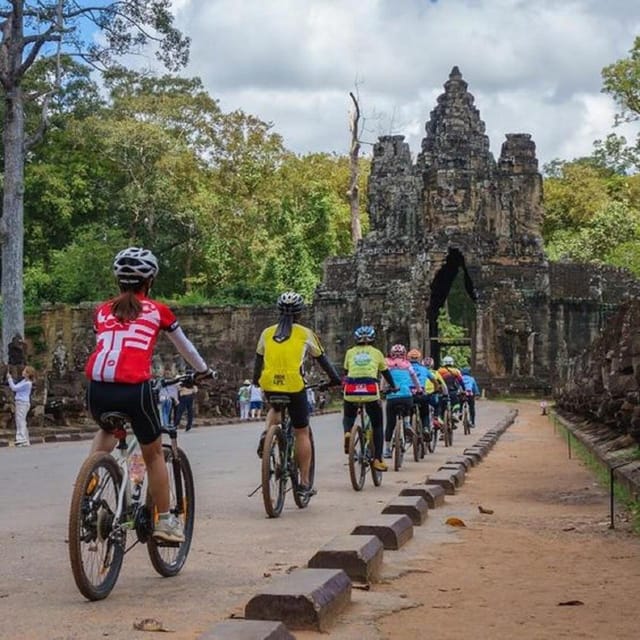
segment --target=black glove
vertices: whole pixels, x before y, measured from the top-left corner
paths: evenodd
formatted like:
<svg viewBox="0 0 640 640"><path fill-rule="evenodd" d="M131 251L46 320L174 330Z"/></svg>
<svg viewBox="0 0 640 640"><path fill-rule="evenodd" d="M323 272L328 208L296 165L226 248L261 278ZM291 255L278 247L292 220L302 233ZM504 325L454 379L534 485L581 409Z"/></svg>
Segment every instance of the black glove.
<svg viewBox="0 0 640 640"><path fill-rule="evenodd" d="M203 372L197 372L194 377L195 381L198 382L202 380L211 378L212 379L217 379L217 372L210 368L207 368L207 370Z"/></svg>

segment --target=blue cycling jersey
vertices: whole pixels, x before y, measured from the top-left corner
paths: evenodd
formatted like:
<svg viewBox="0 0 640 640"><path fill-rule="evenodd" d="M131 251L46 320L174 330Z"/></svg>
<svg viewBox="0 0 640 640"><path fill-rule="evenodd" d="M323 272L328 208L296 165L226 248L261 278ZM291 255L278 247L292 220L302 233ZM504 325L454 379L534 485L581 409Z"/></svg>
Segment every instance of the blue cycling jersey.
<svg viewBox="0 0 640 640"><path fill-rule="evenodd" d="M427 367L423 365L418 362L411 362L411 366L416 374L420 383L421 388L424 390L426 381L430 380L435 383L437 379L433 372Z"/></svg>
<svg viewBox="0 0 640 640"><path fill-rule="evenodd" d="M394 382L394 386L398 388L398 391L387 393L387 399L412 397L413 393L412 390L414 386L414 382L410 372L409 368L388 368Z"/></svg>

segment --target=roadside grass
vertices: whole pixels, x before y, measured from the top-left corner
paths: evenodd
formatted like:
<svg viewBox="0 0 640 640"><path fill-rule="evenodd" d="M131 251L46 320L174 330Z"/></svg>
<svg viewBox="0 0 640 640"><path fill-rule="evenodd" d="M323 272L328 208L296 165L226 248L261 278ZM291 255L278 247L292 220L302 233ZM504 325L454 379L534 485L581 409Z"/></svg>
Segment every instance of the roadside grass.
<svg viewBox="0 0 640 640"><path fill-rule="evenodd" d="M610 471L608 466L602 462L559 421L555 421L555 426L559 434L566 438L571 438L571 450L594 474L599 484L610 492ZM634 498L627 488L619 483L614 483L614 496L616 503L622 506L629 514L633 530L636 535L640 535L640 501ZM625 456L620 456L620 462L631 461L640 458L640 447L632 452L627 452ZM550 414L550 418L553 422L554 416Z"/></svg>

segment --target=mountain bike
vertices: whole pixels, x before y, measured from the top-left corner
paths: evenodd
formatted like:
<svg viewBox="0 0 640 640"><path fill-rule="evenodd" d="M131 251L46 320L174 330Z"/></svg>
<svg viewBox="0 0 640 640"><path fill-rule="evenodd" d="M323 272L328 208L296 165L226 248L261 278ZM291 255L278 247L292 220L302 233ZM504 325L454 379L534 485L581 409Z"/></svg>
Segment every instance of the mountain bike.
<svg viewBox="0 0 640 640"><path fill-rule="evenodd" d="M295 454L295 441L294 430L288 410L290 400L289 396L269 393L269 403L275 410L280 412L281 423L269 426L263 441L261 459L261 487L265 511L270 518L279 517L283 510L289 479L293 490L294 501L299 508L305 508L309 503L312 494L301 492L300 471L297 464ZM311 443L311 462L309 476L309 486L313 486L315 471L315 448L311 426L309 432ZM327 385L309 385L313 388Z"/></svg>
<svg viewBox="0 0 640 640"><path fill-rule="evenodd" d="M359 491L363 489L367 471L370 470L373 483L377 488L382 482L382 472L375 469L373 465L374 457L373 430L363 402L359 403L358 410L359 419L354 424L350 432L348 460L350 479L354 490Z"/></svg>
<svg viewBox="0 0 640 640"><path fill-rule="evenodd" d="M163 425L162 432L170 436L170 443L161 445L169 477L170 499L170 512L182 520L185 538L183 543L164 542L153 538L152 534L158 514L148 490L148 484L144 467L136 469L136 477L132 478L133 462L140 453L140 446L134 435L127 437L131 419L125 413L108 412L101 415L99 421L101 428L113 434L118 442L113 453L97 452L90 455L81 466L75 481L69 514L68 533L70 562L75 582L82 595L93 601L106 598L114 587L119 575L125 554L139 543L146 544L151 564L161 576L170 577L178 574L186 562L193 534L195 514L195 490L191 467L185 452L177 446L177 431L171 425ZM162 380L159 384L166 385L193 379L188 373L169 380ZM135 535L134 541L127 547L127 534Z"/></svg>

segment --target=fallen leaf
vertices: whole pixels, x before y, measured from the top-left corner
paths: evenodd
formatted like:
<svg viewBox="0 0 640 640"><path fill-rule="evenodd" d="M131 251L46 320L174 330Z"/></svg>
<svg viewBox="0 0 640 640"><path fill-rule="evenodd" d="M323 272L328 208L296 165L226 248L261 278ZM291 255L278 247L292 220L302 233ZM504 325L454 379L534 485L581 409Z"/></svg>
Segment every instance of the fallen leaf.
<svg viewBox="0 0 640 640"><path fill-rule="evenodd" d="M478 507L479 512L483 514L493 514L494 512L494 510L485 508L480 505Z"/></svg>
<svg viewBox="0 0 640 640"><path fill-rule="evenodd" d="M147 618L142 620L138 622L133 622L133 628L137 630L143 631L158 632L171 632L172 630L165 628L161 622L155 619L151 618Z"/></svg>
<svg viewBox="0 0 640 640"><path fill-rule="evenodd" d="M452 608L452 605L450 604L446 604L442 605L432 605L432 608L443 609L448 609Z"/></svg>
<svg viewBox="0 0 640 640"><path fill-rule="evenodd" d="M579 600L570 600L568 601L560 602L559 601L558 606L577 606L584 605L584 602Z"/></svg>
<svg viewBox="0 0 640 640"><path fill-rule="evenodd" d="M576 527L574 526L563 527L562 531L571 531L576 529Z"/></svg>
<svg viewBox="0 0 640 640"><path fill-rule="evenodd" d="M455 517L449 517L445 522L445 524L456 527L466 527L466 525L462 519Z"/></svg>
<svg viewBox="0 0 640 640"><path fill-rule="evenodd" d="M264 572L262 576L266 578L271 577L272 574L269 572Z"/></svg>

